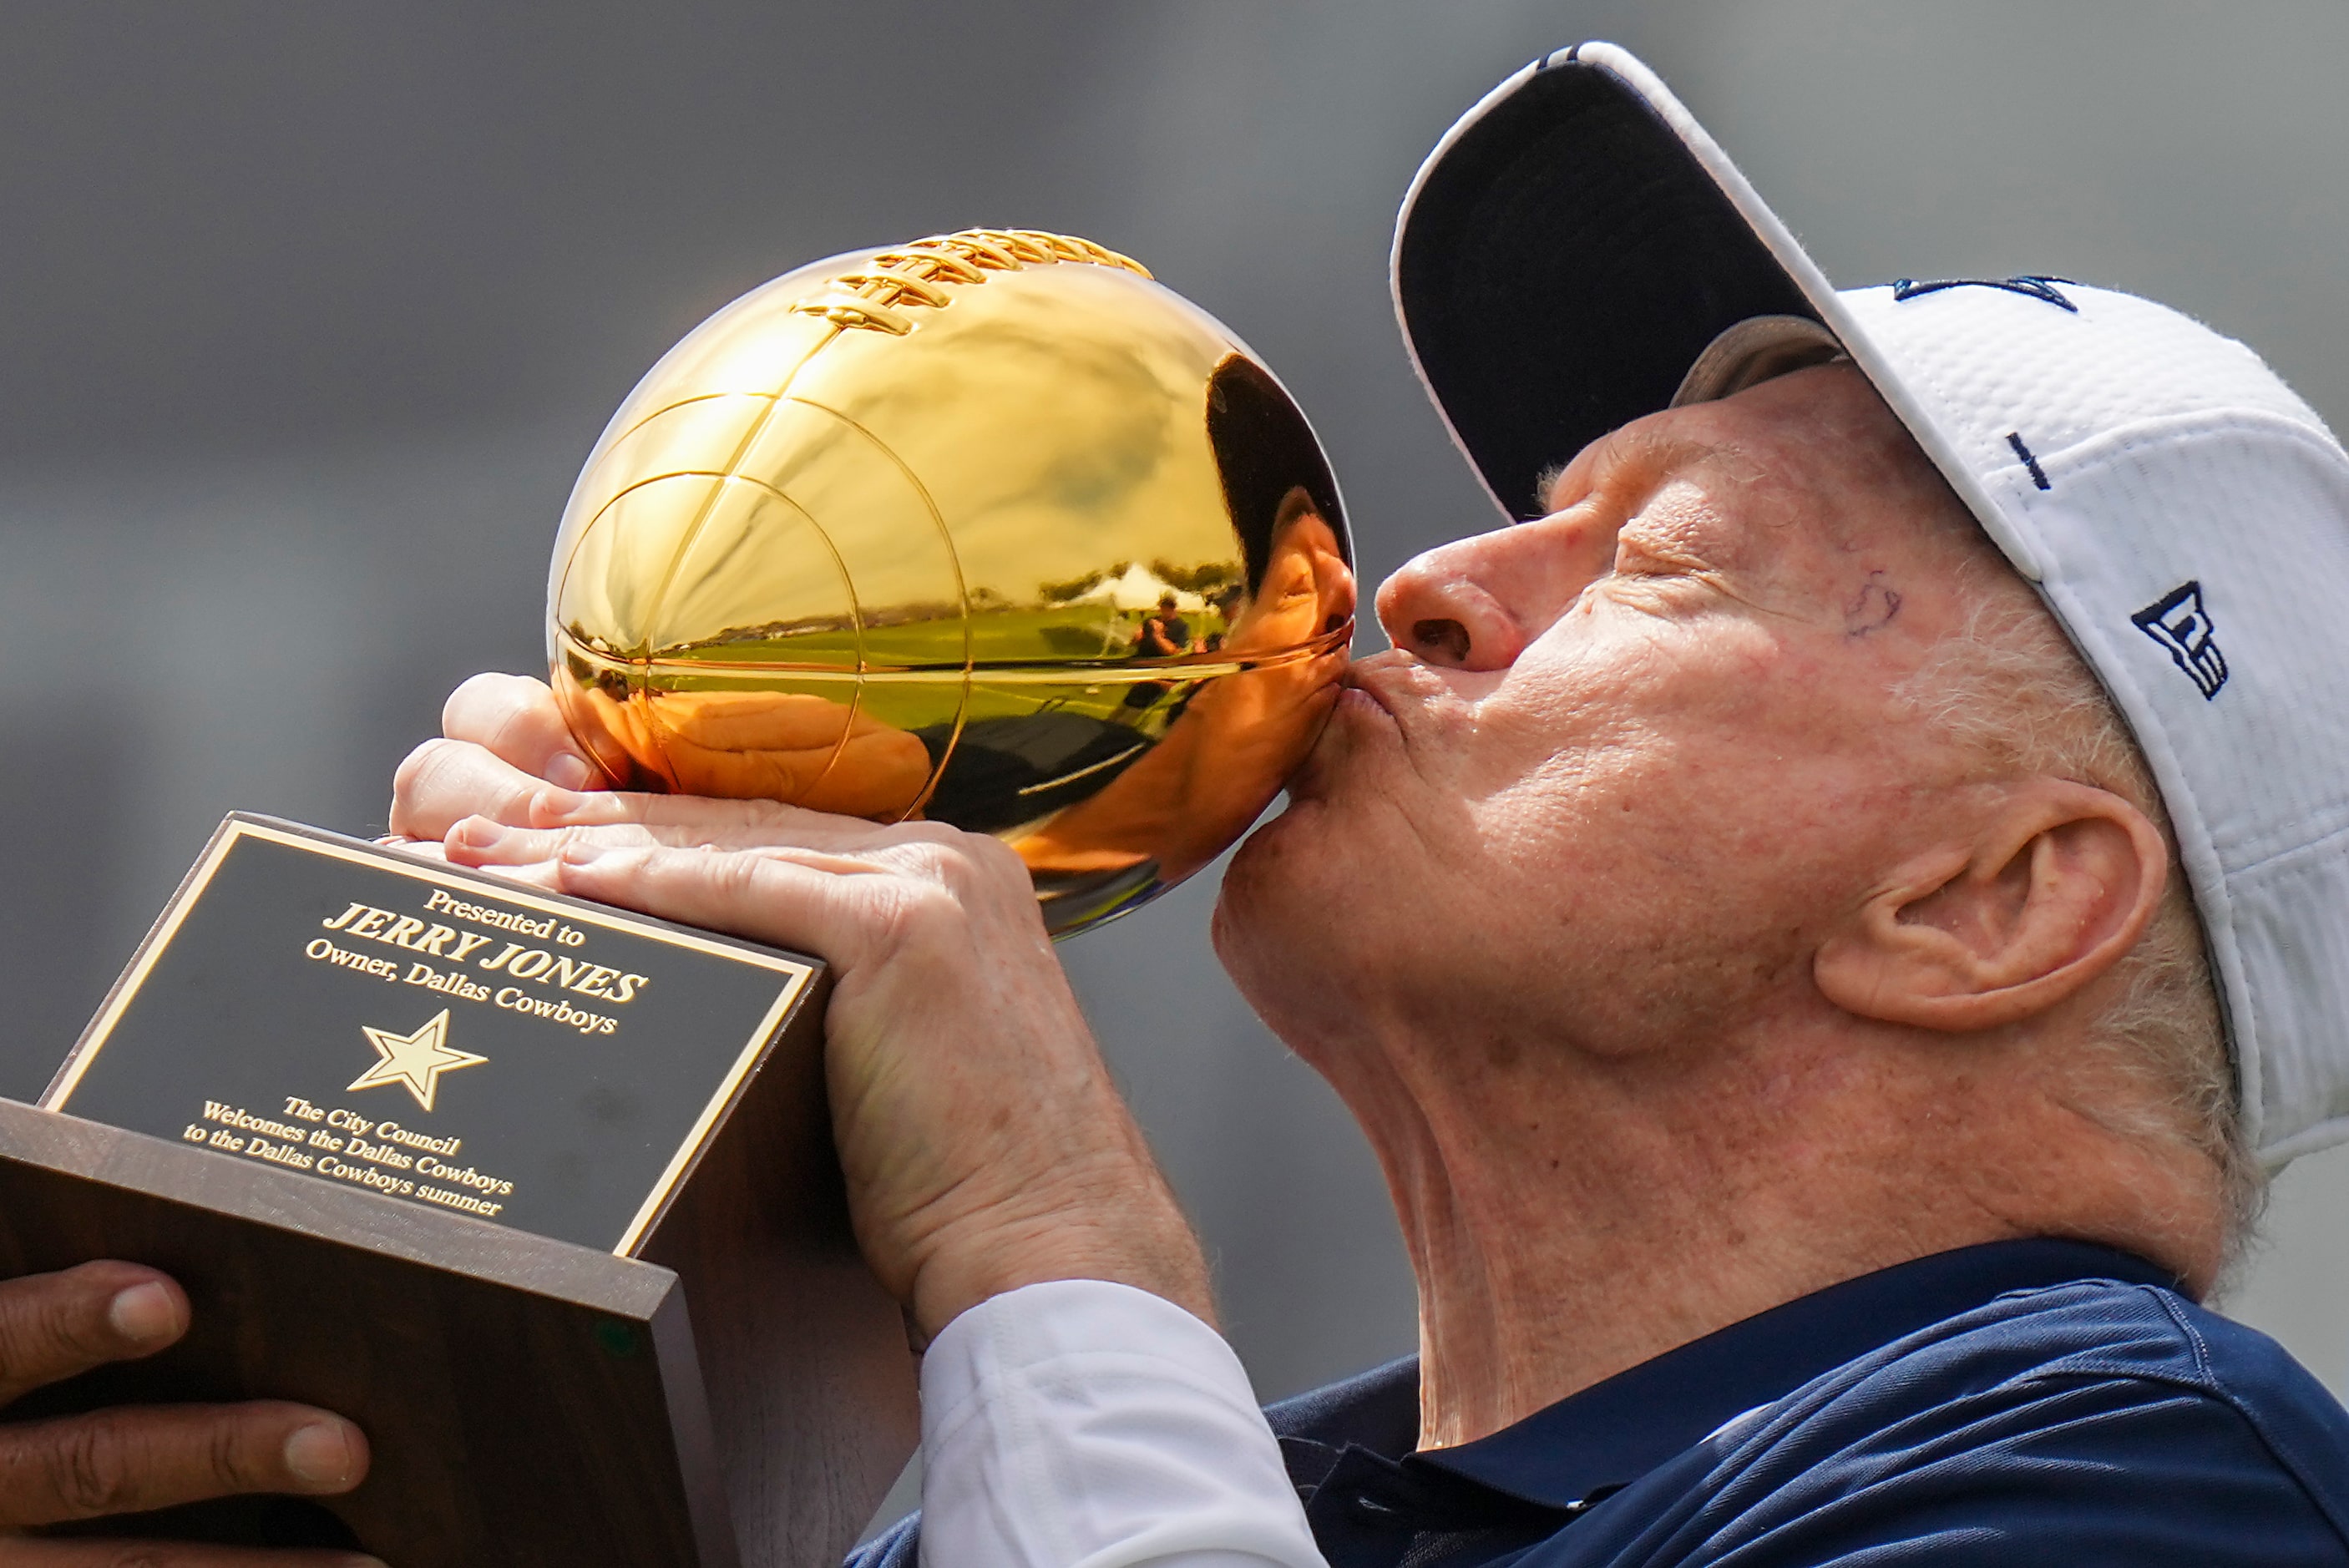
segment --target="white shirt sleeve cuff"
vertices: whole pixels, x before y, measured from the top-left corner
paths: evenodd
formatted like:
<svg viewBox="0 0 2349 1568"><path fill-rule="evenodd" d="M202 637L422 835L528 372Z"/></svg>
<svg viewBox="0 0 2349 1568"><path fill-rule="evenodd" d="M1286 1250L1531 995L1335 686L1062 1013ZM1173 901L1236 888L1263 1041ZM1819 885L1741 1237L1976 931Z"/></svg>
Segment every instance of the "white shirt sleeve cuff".
<svg viewBox="0 0 2349 1568"><path fill-rule="evenodd" d="M991 1299L958 1315L936 1337L922 1364L924 1482L921 1563L929 1568L1323 1568L1299 1501L1240 1362L1226 1342L1201 1320L1160 1297L1126 1285L1078 1279L1030 1285Z"/></svg>

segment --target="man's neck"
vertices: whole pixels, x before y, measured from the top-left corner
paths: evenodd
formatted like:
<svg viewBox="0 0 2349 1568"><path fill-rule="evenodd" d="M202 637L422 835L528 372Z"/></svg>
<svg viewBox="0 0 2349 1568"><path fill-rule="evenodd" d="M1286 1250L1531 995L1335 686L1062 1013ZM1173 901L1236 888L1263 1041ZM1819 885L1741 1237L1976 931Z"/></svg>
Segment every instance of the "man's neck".
<svg viewBox="0 0 2349 1568"><path fill-rule="evenodd" d="M1963 1245L2040 1233L2102 1239L2159 1256L2163 1239L2113 1219L2139 1202L2130 1189L2164 1179L2123 1155L2082 1171L2076 1151L2033 1161L2029 1146L2081 1148L2078 1128L2055 1140L2034 1109L1953 1134L1930 1123L1967 1117L1969 1106L1920 1104L1914 1084L1884 1085L1826 1055L1807 1063L1785 1052L1721 1053L1702 1082L1663 1080L1686 1066L1571 1063L1529 1050L1498 1071L1464 1072L1457 1053L1403 1050L1358 1057L1340 1087L1364 1124L1387 1171L1421 1292L1423 1447L1470 1442L1681 1344L1843 1280Z"/></svg>

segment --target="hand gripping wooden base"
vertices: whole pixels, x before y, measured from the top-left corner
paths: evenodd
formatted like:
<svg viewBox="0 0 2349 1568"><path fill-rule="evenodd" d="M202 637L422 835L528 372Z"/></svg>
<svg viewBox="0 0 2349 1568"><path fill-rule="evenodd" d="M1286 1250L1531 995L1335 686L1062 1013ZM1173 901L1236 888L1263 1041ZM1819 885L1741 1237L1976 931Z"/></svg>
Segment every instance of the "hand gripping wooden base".
<svg viewBox="0 0 2349 1568"><path fill-rule="evenodd" d="M779 1047L636 1260L171 1141L0 1100L0 1272L11 1277L107 1256L153 1264L180 1280L194 1304L191 1335L162 1356L102 1369L19 1403L11 1417L126 1402L286 1398L344 1412L369 1434L375 1462L366 1484L345 1498L199 1510L150 1520L139 1533L198 1533L257 1544L357 1544L399 1568L832 1568L907 1458L916 1439L915 1370L898 1312L864 1267L849 1233L824 1114L819 1051Z"/></svg>

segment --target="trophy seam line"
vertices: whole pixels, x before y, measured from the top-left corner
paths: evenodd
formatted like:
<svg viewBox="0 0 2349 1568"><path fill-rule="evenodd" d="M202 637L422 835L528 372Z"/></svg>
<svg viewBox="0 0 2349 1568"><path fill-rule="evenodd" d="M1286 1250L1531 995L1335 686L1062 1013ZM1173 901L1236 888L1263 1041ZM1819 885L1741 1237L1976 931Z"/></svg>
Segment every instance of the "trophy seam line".
<svg viewBox="0 0 2349 1568"><path fill-rule="evenodd" d="M954 576L961 624L963 652L959 693L953 727L920 792L897 820L907 820L934 795L959 744L968 716L974 662L968 586L954 536L928 487L895 450L863 423L841 410L801 394L792 394L792 400L828 416L855 432L899 472L918 497L943 549ZM852 701L860 705L866 677L872 673L862 632L861 607L852 606L859 615L858 682ZM823 776L828 776L845 749L846 735L827 763Z"/></svg>
<svg viewBox="0 0 2349 1568"><path fill-rule="evenodd" d="M769 428L798 376L816 356L837 340L843 329L837 325L796 361L767 397L767 407L753 419L726 459L718 483L698 508L664 566L660 580L649 600L646 636L649 637L649 626L657 624L682 562L705 529L728 480L740 477L743 461ZM854 622L861 661L864 640L862 618L852 592L851 614ZM651 651L648 644L638 652L648 658Z"/></svg>
<svg viewBox="0 0 2349 1568"><path fill-rule="evenodd" d="M827 777L847 748L856 715L862 711L863 678L866 671L865 630L854 578L830 533L807 509L777 485L761 477L737 469L717 475L721 489L730 479L761 490L789 509L815 535L832 562L844 589L857 651L856 681L848 697L849 719L817 779ZM647 679L655 669L678 665L704 672L709 667L696 661L659 659L648 648L640 655L622 661L634 676ZM784 393L776 395L770 412L786 401L796 402L825 413L833 411ZM677 554L679 562L699 532L699 518ZM646 723L665 728L652 703L643 707ZM626 494L667 476L654 476L631 486ZM661 591L664 594L677 567L674 562ZM825 673L840 676L837 666L823 666ZM636 679L631 680L632 696L638 688ZM739 464L742 452L730 460Z"/></svg>

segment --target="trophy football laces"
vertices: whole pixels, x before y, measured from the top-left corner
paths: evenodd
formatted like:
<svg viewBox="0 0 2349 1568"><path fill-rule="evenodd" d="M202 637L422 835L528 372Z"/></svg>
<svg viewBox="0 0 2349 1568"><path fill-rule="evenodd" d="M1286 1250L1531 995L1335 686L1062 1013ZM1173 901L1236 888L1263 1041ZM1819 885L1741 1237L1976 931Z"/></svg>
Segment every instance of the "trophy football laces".
<svg viewBox="0 0 2349 1568"><path fill-rule="evenodd" d="M1017 271L1034 265L1072 263L1115 267L1148 279L1153 275L1138 262L1087 240L1041 232L972 229L927 238L877 253L854 270L834 275L823 292L788 305L789 311L817 316L838 326L904 335L916 324L903 307L944 308L953 300L949 286L981 284L988 272Z"/></svg>

